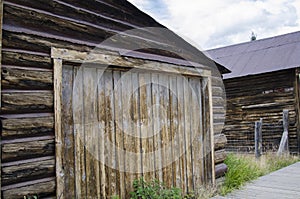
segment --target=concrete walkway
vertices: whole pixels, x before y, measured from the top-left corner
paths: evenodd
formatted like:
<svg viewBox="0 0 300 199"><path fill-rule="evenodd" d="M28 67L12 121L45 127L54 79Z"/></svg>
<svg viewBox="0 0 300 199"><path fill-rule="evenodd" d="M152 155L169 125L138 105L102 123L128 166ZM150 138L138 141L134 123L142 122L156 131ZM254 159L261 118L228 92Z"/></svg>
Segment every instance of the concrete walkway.
<svg viewBox="0 0 300 199"><path fill-rule="evenodd" d="M212 199L278 199L300 199L300 162L294 164L272 173L262 177L250 183L249 183L239 190L234 191L234 192L229 194L225 197L217 196Z"/></svg>

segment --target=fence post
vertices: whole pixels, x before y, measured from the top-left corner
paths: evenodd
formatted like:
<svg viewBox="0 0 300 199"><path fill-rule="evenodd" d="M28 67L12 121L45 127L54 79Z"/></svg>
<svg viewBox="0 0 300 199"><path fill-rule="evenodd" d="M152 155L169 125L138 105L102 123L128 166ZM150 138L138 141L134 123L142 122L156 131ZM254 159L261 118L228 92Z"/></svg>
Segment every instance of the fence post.
<svg viewBox="0 0 300 199"><path fill-rule="evenodd" d="M260 121L255 122L255 157L258 158L262 155L262 118L260 118Z"/></svg>
<svg viewBox="0 0 300 199"><path fill-rule="evenodd" d="M288 151L288 135L289 119L289 110L284 109L283 112L283 131L284 129L280 144L277 154L278 155L282 154L284 151Z"/></svg>

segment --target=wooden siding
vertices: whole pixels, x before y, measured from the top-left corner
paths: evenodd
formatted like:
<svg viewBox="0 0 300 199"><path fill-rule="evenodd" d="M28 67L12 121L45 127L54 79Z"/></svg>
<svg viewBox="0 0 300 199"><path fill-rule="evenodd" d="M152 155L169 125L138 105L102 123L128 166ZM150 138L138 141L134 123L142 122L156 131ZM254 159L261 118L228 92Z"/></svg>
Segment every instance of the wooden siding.
<svg viewBox="0 0 300 199"><path fill-rule="evenodd" d="M205 80L198 77L184 77L180 75L171 75L164 73L156 73L113 70L105 70L93 67L77 67L65 66L62 73L63 84L62 97L62 142L58 140L62 145L62 173L64 184L61 196L65 198L97 198L110 197L114 195L120 195L122 199L129 197L133 180L142 176L147 181L156 177L161 179L168 187L173 186L181 187L184 192L193 192L196 186L212 182L213 177L211 147L210 121L208 85ZM217 156L218 164L223 160L223 153Z"/></svg>
<svg viewBox="0 0 300 199"><path fill-rule="evenodd" d="M145 27L163 27L152 19L125 1L96 1L88 0L84 1L64 0L37 1L17 0L4 0L3 12L1 76L1 112L2 132L1 136L2 162L1 172L11 171L10 175L14 176L14 180L8 181L2 179L2 193L5 198L21 198L25 195L31 196L35 194L44 197L55 197L55 173L51 170L40 175L36 175L42 170L38 167L41 158L51 157L55 160L54 135L54 127L53 72L53 63L50 57L50 47L60 47L87 52L92 49L105 39L118 32L134 28ZM146 39L135 40L142 44L141 48L146 48L160 44L166 48L170 48L174 53L179 48L167 38L149 33ZM224 112L224 108L220 107L220 97L223 92L222 87L217 85L213 87L214 104L219 104L213 111L221 116L215 118L219 120ZM196 51L184 45L186 49L177 53L185 53L182 57L188 58L191 51L193 60L201 62L202 57L197 55ZM26 166L36 173L31 175L22 174L23 161L32 161ZM149 53L155 53L164 56L177 57L173 54L165 51L147 49ZM216 132L220 132L223 125L219 122L214 124ZM21 151L11 150L19 146L27 146ZM19 171L11 168L20 165ZM123 46L129 45L126 41ZM124 36L125 39L131 36ZM52 168L54 164L52 160L49 164L53 163Z"/></svg>
<svg viewBox="0 0 300 199"><path fill-rule="evenodd" d="M297 113L299 105L296 100L297 92L295 86L295 70L293 69L239 78L228 79L224 81L225 83L227 98L227 109L225 126L223 131L228 139L227 149L235 151L254 151L254 127L255 121L259 121L260 118L263 118L262 134L263 136L263 150L265 151L278 149L282 134L283 131L282 120L283 109L289 109L289 145L291 152L299 152L299 144L297 128L299 117Z"/></svg>

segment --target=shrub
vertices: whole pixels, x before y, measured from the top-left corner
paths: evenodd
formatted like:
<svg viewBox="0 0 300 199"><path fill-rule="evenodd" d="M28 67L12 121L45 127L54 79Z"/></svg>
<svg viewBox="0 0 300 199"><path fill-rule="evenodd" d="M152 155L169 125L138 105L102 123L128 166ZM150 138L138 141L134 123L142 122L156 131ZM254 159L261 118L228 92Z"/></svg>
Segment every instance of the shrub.
<svg viewBox="0 0 300 199"><path fill-rule="evenodd" d="M159 182L158 180L154 180L149 182L144 181L144 180L145 179L141 178L134 181L133 184L134 191L130 193L131 197L131 199L182 199L182 194L180 189L175 187L169 188L165 187L163 183Z"/></svg>

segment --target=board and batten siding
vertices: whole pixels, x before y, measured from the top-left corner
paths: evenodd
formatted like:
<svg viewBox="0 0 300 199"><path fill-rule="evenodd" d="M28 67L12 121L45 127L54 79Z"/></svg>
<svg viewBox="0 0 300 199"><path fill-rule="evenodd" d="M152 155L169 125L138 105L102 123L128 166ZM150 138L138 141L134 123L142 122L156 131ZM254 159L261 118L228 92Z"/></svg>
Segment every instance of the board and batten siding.
<svg viewBox="0 0 300 199"><path fill-rule="evenodd" d="M243 77L224 80L227 97L227 108L225 126L223 131L228 139L227 150L234 151L239 151L243 152L248 151L254 151L254 129L255 121L259 121L261 117L263 120L262 130L263 142L263 151L274 151L278 149L283 131L282 117L284 108L289 110L289 148L291 152L299 153L299 102L297 85L295 69L289 69L280 71Z"/></svg>
<svg viewBox="0 0 300 199"><path fill-rule="evenodd" d="M1 140L1 192L3 198L21 198L36 194L40 197L55 197L56 193L55 174L55 142L54 119L53 64L50 55L51 47L69 48L75 50L88 52L105 39L118 32L134 28L145 27L163 27L126 1L96 1L88 0L84 1L64 0L37 1L17 0L0 0L3 4L3 18L1 47L2 45L1 76L1 121L2 125ZM163 43L169 38L157 37L149 32L147 39L139 38L139 44L146 48L160 44L170 48L174 53L178 47ZM218 133L216 147L221 153L227 140L222 134ZM219 103L223 88L216 86L213 89L214 103ZM174 56L170 53L151 49L145 53L156 53L165 57ZM221 126L218 122L215 126L215 132L220 132ZM217 108L213 111L222 114L223 109ZM218 158L218 162L222 163L222 159ZM127 38L131 36L123 36Z"/></svg>

